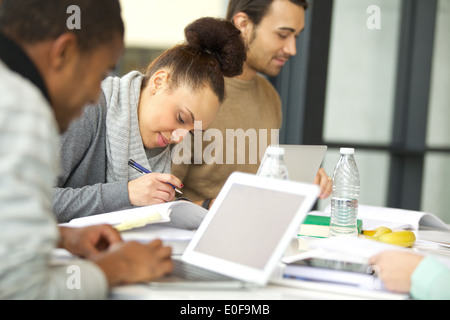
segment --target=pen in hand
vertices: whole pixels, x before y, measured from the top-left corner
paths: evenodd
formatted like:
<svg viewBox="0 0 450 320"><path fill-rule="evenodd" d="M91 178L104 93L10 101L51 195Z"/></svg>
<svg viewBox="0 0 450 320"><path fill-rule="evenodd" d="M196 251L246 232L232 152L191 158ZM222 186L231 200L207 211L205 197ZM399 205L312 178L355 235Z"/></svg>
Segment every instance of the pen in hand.
<svg viewBox="0 0 450 320"><path fill-rule="evenodd" d="M136 162L134 160L130 159L128 162L128 165L139 172L145 174L151 173L153 172L149 170L140 165ZM176 192L180 194L184 194L173 185L169 183L166 183L172 186Z"/></svg>

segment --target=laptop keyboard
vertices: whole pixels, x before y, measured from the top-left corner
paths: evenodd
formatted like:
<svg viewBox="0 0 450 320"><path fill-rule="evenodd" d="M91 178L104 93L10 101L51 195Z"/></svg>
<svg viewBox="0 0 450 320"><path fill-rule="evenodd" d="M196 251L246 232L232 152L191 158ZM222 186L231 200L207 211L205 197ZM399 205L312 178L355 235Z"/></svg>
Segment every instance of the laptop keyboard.
<svg viewBox="0 0 450 320"><path fill-rule="evenodd" d="M186 280L193 281L226 281L235 280L235 279L212 271L201 268L191 264L185 262L179 259L173 259L174 267L173 274L182 278Z"/></svg>

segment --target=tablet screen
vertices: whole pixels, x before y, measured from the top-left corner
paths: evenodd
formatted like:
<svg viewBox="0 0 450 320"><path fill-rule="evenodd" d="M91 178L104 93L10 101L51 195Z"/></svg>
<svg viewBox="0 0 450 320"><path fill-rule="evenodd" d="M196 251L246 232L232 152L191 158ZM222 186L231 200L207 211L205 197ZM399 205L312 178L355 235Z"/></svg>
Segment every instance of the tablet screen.
<svg viewBox="0 0 450 320"><path fill-rule="evenodd" d="M285 233L287 228L303 203L305 196L291 193L271 190L237 183L232 186L227 196L220 205L204 233L195 246L194 251L262 270L270 258Z"/></svg>

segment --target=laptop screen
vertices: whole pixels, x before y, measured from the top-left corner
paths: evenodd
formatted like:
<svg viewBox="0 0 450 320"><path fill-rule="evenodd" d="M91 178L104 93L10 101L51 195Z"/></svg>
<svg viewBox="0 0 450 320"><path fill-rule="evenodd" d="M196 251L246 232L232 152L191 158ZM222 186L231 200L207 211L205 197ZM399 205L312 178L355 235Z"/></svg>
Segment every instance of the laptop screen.
<svg viewBox="0 0 450 320"><path fill-rule="evenodd" d="M306 197L300 195L235 183L213 217L203 235L199 240L193 250L197 252L258 269L263 270L286 231L288 227Z"/></svg>

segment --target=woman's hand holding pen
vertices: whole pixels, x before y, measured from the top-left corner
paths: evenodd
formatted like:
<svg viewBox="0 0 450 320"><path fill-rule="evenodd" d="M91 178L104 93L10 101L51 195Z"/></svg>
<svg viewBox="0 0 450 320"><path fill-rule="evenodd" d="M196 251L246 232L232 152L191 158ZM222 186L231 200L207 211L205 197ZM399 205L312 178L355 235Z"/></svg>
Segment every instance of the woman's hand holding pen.
<svg viewBox="0 0 450 320"><path fill-rule="evenodd" d="M175 198L175 191L172 185L178 188L182 188L183 186L180 180L171 174L155 173L150 173L128 182L128 191L130 203L135 206L144 206L164 203L171 201Z"/></svg>

